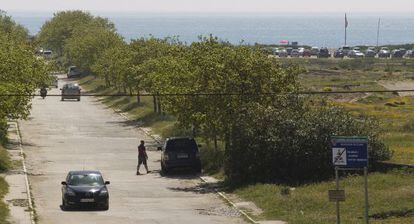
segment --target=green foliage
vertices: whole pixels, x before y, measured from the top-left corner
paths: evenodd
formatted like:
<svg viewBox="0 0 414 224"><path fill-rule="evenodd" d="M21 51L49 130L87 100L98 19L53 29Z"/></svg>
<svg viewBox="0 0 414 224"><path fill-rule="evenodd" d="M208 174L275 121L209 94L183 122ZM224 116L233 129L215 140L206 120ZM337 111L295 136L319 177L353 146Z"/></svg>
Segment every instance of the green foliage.
<svg viewBox="0 0 414 224"><path fill-rule="evenodd" d="M28 30L19 24L16 23L11 17L6 15L6 13L0 10L0 33L2 33L2 35L6 35L11 39L15 40L17 42L25 42L27 41L29 37Z"/></svg>
<svg viewBox="0 0 414 224"><path fill-rule="evenodd" d="M7 143L7 131L8 127L7 122L4 118L0 118L0 145L3 145Z"/></svg>
<svg viewBox="0 0 414 224"><path fill-rule="evenodd" d="M226 173L231 182L237 184L252 182L278 182L299 183L309 181L322 180L332 175L330 140L331 135L350 136L369 136L369 153L371 162L386 160L391 157L391 151L380 141L380 130L377 122L367 117L363 116L356 118L341 108L330 105L326 106L320 106L308 105L298 100L290 98L279 98L276 100L285 106L281 107L266 107L253 103L242 113L236 118L241 122L234 123L232 130L230 146L227 154Z"/></svg>
<svg viewBox="0 0 414 224"><path fill-rule="evenodd" d="M0 177L0 223L8 224L9 222L8 217L9 219L9 209L7 205L4 201L4 197L8 192L8 187L9 187L7 183L3 177Z"/></svg>
<svg viewBox="0 0 414 224"><path fill-rule="evenodd" d="M52 50L59 55L63 55L63 49L67 40L71 38L75 34L75 30L79 27L88 24L92 24L114 31L114 25L106 19L92 16L90 13L77 10L75 11L64 11L55 13L53 18L45 23L42 27L40 32L38 35L38 40L41 46L48 49Z"/></svg>
<svg viewBox="0 0 414 224"><path fill-rule="evenodd" d="M36 88L49 81L49 68L43 60L36 58L31 48L25 44L9 39L9 37L0 34L0 61L3 63L0 63L0 93L4 95L9 94L15 94L20 96L0 96L0 118L10 117L11 118L25 118L29 114L31 97L29 95L33 93L36 89Z"/></svg>
<svg viewBox="0 0 414 224"><path fill-rule="evenodd" d="M8 152L0 145L0 173L7 171L11 166L11 160Z"/></svg>
<svg viewBox="0 0 414 224"><path fill-rule="evenodd" d="M96 26L95 23L91 23L80 26L73 30L73 36L65 41L64 54L66 56L70 63L77 66L82 70L86 72L90 72L92 67L97 61L98 59L102 58L104 52L109 49L118 47L123 45L123 41L121 36L111 30L101 26Z"/></svg>

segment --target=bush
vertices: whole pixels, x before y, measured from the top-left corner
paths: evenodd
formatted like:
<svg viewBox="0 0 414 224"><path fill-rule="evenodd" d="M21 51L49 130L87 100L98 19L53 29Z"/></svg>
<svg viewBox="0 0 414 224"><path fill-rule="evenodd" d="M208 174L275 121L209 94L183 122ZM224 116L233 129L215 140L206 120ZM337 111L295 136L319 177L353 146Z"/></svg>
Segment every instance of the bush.
<svg viewBox="0 0 414 224"><path fill-rule="evenodd" d="M11 161L8 153L0 144L0 173L8 170L11 166Z"/></svg>
<svg viewBox="0 0 414 224"><path fill-rule="evenodd" d="M333 106L318 107L309 105L295 106L288 103L282 103L282 108L270 107L264 108L260 106L253 105L247 110L241 113L237 123L233 124L226 157L225 172L230 182L234 184L242 184L256 182L284 182L292 184L321 180L331 177L333 173L333 168L331 162L331 156L330 139L332 135L353 136L369 136L369 152L371 163L389 159L392 154L388 148L379 138L379 123L367 117L360 117L356 118L341 108Z"/></svg>
<svg viewBox="0 0 414 224"><path fill-rule="evenodd" d="M8 126L6 120L2 119L0 119L0 145L3 145L7 143L7 130Z"/></svg>

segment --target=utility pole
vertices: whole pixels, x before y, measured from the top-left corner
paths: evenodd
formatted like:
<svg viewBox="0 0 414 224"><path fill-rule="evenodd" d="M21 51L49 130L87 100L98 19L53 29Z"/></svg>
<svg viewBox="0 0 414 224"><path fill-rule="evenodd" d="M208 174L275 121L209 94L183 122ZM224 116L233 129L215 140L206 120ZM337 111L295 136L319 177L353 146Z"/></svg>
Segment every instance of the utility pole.
<svg viewBox="0 0 414 224"><path fill-rule="evenodd" d="M380 17L378 21L377 36L377 44L376 45L378 49L379 46L379 42L380 28L381 19Z"/></svg>
<svg viewBox="0 0 414 224"><path fill-rule="evenodd" d="M347 46L347 30L348 24L347 15L345 12L345 46Z"/></svg>

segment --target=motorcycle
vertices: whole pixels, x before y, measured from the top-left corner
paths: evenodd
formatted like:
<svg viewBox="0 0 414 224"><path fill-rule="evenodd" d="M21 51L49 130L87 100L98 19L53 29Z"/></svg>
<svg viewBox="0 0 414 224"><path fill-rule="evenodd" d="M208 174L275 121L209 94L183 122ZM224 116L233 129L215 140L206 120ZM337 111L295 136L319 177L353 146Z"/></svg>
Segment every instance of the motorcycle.
<svg viewBox="0 0 414 224"><path fill-rule="evenodd" d="M47 89L45 88L41 88L40 93L41 96L44 100L47 95Z"/></svg>

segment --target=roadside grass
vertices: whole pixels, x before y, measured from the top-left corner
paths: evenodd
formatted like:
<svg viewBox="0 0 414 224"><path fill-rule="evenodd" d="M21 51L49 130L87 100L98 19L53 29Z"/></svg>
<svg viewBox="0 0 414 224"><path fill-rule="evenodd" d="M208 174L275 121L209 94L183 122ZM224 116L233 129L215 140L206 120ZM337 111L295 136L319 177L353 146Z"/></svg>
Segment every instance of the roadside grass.
<svg viewBox="0 0 414 224"><path fill-rule="evenodd" d="M378 99L375 101L367 103L343 103L341 104L358 116L359 114L364 113L377 118L382 123L381 125L384 130L384 134L383 137L385 142L394 152L394 154L390 161L398 163L414 165L414 97L397 97L393 97Z"/></svg>
<svg viewBox="0 0 414 224"><path fill-rule="evenodd" d="M264 219L282 220L295 224L316 224L335 223L336 218L335 213L335 203L329 202L328 197L328 189L335 189L335 182L333 180L323 182L294 187L274 184L259 184L242 187L230 192L235 193L245 199L253 202L258 206L263 209L264 213L260 216L255 218ZM398 169L383 173L373 173L369 174L369 195L371 223L392 223L405 224L414 223L414 200L412 200L414 193L414 169ZM341 204L341 218L343 223L363 223L364 201L363 176L351 175L340 179L341 188L344 188L346 192L346 201Z"/></svg>
<svg viewBox="0 0 414 224"><path fill-rule="evenodd" d="M4 197L8 192L8 185L4 178L0 175L0 223L8 223L7 218L9 214L9 209L7 205L3 202ZM0 174L7 171L11 166L12 164L8 153L5 148L3 148L0 144Z"/></svg>

